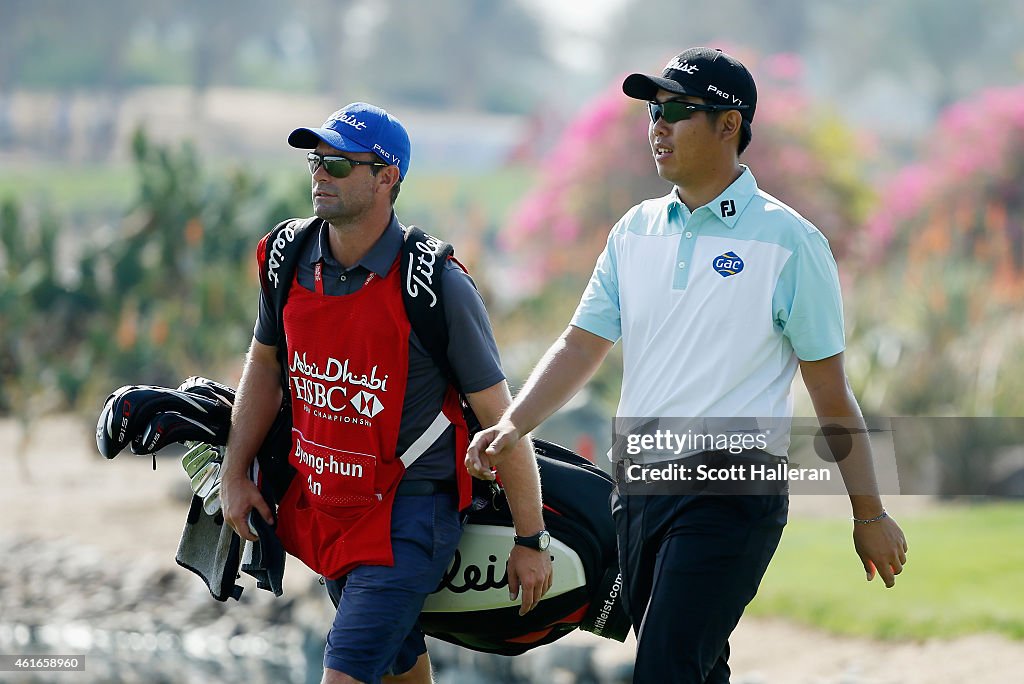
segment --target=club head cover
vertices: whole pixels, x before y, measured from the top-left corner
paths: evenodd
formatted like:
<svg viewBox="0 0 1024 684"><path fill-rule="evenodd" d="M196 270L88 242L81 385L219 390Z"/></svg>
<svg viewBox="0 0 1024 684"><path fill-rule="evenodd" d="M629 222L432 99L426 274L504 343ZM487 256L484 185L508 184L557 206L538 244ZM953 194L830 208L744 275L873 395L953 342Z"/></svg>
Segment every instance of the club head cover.
<svg viewBox="0 0 1024 684"><path fill-rule="evenodd" d="M105 457L112 458L122 451L129 443L137 440L138 453L147 453L144 434L149 423L159 414L172 411L195 422L192 427L203 425L217 434L222 431L224 441L230 425L231 408L220 399L213 399L163 387L145 385L123 387L113 394L101 415L97 429L97 446ZM101 435L100 427L101 423L105 427Z"/></svg>
<svg viewBox="0 0 1024 684"><path fill-rule="evenodd" d="M221 446L225 444L229 425L219 420L211 420L205 423L174 411L167 411L155 415L137 439L132 441L132 452L138 454L146 454L153 453L174 442L182 443L196 441Z"/></svg>
<svg viewBox="0 0 1024 684"><path fill-rule="evenodd" d="M178 390L191 394L204 397L215 401L219 401L228 407L232 407L235 399L235 389L207 378L200 376L191 376L178 386Z"/></svg>
<svg viewBox="0 0 1024 684"><path fill-rule="evenodd" d="M114 408L123 395L137 387L132 385L127 385L119 388L109 395L98 417L96 429L96 441L99 452L107 459L113 459L123 450L132 437L127 431L128 416L116 416Z"/></svg>

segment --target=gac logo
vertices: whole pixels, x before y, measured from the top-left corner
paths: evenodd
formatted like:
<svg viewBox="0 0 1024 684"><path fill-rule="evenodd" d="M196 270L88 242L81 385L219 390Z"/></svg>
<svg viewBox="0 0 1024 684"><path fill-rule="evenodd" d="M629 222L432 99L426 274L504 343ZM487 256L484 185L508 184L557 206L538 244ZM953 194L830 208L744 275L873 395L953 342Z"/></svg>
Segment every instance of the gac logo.
<svg viewBox="0 0 1024 684"><path fill-rule="evenodd" d="M724 277L735 275L742 271L744 267L744 262L738 255L731 251L729 251L715 258L712 265L715 271Z"/></svg>

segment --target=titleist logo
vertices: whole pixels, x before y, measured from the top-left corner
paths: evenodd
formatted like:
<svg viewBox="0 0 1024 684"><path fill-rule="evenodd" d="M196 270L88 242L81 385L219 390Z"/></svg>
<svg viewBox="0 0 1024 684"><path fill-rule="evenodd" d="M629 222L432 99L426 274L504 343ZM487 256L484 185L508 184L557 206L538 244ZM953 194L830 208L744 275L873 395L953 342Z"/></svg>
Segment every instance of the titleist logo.
<svg viewBox="0 0 1024 684"><path fill-rule="evenodd" d="M407 275L406 288L411 297L418 297L421 287L431 296L430 308L434 307L438 300L433 288L434 267L437 258L436 251L441 245L439 240L431 236L426 236L426 242L416 242L415 247L422 253L410 259Z"/></svg>
<svg viewBox="0 0 1024 684"><path fill-rule="evenodd" d="M463 571L462 566L462 557L461 553L457 548L452 564L442 578L438 590L447 589L453 593L460 594L470 591L486 591L490 589L499 589L508 585L507 566L499 577L498 558L494 555L489 555L486 570L473 563L468 563ZM457 583L461 579L463 583Z"/></svg>
<svg viewBox="0 0 1024 684"><path fill-rule="evenodd" d="M611 612L615 606L622 588L622 576L620 572L616 578L605 601L603 603L597 619L595 621L593 628L593 633L599 636L603 635L604 630Z"/></svg>
<svg viewBox="0 0 1024 684"><path fill-rule="evenodd" d="M332 118L332 120L341 122L353 127L357 130L364 130L368 125L354 116L355 115L344 113L340 113Z"/></svg>
<svg viewBox="0 0 1024 684"><path fill-rule="evenodd" d="M277 271L284 261L283 251L286 246L295 239L296 235L292 226L288 225L279 232L272 244L268 257L268 268L267 277L276 289L279 285L279 279Z"/></svg>

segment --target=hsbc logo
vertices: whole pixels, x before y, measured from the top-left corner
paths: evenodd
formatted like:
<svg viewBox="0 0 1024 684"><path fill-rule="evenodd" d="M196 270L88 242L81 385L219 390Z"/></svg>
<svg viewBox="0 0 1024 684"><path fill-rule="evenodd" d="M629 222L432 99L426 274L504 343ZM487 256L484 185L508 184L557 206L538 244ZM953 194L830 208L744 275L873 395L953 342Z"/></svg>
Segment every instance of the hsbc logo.
<svg viewBox="0 0 1024 684"><path fill-rule="evenodd" d="M355 408L358 413L369 418L373 418L384 409L383 405L375 395L366 391L359 391L350 401L351 405Z"/></svg>

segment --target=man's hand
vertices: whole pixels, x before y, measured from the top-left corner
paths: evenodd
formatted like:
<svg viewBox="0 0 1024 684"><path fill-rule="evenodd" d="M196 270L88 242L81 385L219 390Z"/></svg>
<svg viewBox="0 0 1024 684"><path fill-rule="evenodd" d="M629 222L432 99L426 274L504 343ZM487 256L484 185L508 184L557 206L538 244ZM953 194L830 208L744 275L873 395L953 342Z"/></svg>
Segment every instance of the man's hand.
<svg viewBox="0 0 1024 684"><path fill-rule="evenodd" d="M519 431L511 422L503 419L492 427L482 430L476 434L467 451L465 462L467 469L472 476L484 480L495 480L495 475L492 469L513 453L521 438Z"/></svg>
<svg viewBox="0 0 1024 684"><path fill-rule="evenodd" d="M255 508L268 524L273 524L273 513L255 483L247 477L239 476L223 479L220 492L222 510L225 521L242 539L255 542L259 538L250 530L249 521L249 514Z"/></svg>
<svg viewBox="0 0 1024 684"><path fill-rule="evenodd" d="M525 534L541 530L544 526L539 476L536 460L529 439L524 437L512 420L504 415L512 401L507 385L504 380L489 388L467 395L468 402L482 424L489 427L478 433L467 451L465 463L470 474L480 479L495 480L496 474L490 469L497 468L504 487L515 528ZM508 560L508 581L511 601L517 599L522 591L521 616L534 608L551 586L552 576L551 560L547 552L514 545Z"/></svg>
<svg viewBox="0 0 1024 684"><path fill-rule="evenodd" d="M866 524L854 523L853 537L856 551L863 563L868 581L872 580L877 572L888 589L895 585L895 576L901 573L907 561L906 555L908 548L905 536L896 521L889 516L878 521Z"/></svg>
<svg viewBox="0 0 1024 684"><path fill-rule="evenodd" d="M524 615L534 608L551 587L553 579L553 572L551 558L547 550L540 551L514 544L508 560L508 583L511 600L518 599L521 589L522 593L520 616Z"/></svg>

